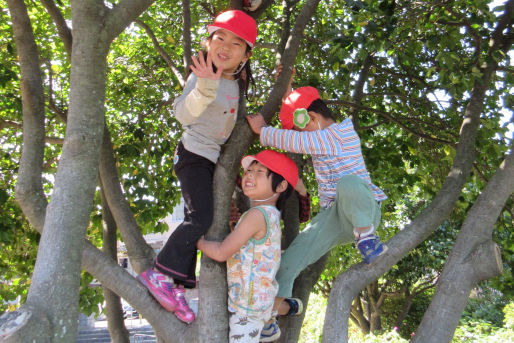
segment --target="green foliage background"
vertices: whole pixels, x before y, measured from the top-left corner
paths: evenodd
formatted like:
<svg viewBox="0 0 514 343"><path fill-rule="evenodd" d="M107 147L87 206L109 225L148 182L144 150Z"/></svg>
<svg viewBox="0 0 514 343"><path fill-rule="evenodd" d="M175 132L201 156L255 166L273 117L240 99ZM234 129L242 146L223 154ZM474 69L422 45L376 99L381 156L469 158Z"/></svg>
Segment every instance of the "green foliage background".
<svg viewBox="0 0 514 343"><path fill-rule="evenodd" d="M385 241L399 231L427 206L438 191L451 166L465 107L489 46L489 37L504 7L490 8L490 0L462 0L439 3L402 0L321 1L314 16L307 26L295 64L297 71L292 87L307 85L317 87L340 121L351 114L357 124L367 165L374 183L384 190L389 198L383 205L381 235ZM144 233L161 232L168 228L161 221L180 200L179 185L173 171L173 153L182 129L173 115L172 102L181 92L179 80L156 50L149 36L139 25L133 24L114 41L108 58L106 104L106 121L111 133L122 186L137 221ZM25 296L36 255L39 236L31 230L15 201L14 190L21 150L22 122L18 57L5 1L0 0L0 246L0 310L7 310L7 302ZM391 280L387 290L392 292L404 286L412 287L440 272L468 210L512 144L512 109L514 102L512 54L498 54L495 58L501 63L488 92L477 141L474 170L450 218L426 241L415 249L379 281ZM48 137L64 138L65 124L62 119L68 107L70 61L50 17L40 3L31 1L27 4L40 54L46 97L46 131ZM273 84L278 51L266 47L280 44L282 2L274 2L259 19L259 38L250 63L257 84L247 105L249 113L256 113L265 102ZM182 25L177 15L183 12L181 1L157 1L139 19L150 27L160 45L176 68L185 75ZM501 248L504 265L504 275L489 282L487 288L494 290L496 312L513 298L514 282L512 274L514 244L511 198L496 225L493 238ZM209 3L191 2L191 11L193 51L199 51L213 13L225 8L228 1L217 0ZM360 259L353 247L345 246L334 250L316 291L327 293L335 276ZM47 143L45 147L45 192L50 199L62 145ZM81 301L82 310L87 313L95 312L102 297L98 290L87 287L92 278L84 273ZM319 211L315 178L310 160L306 157L302 175L313 200L313 215ZM87 237L101 247L101 207L98 196ZM406 336L414 329L430 296L423 293L401 334ZM360 103L354 103L357 82L364 63L370 59L371 63ZM399 305L390 303L383 323L389 329ZM71 18L69 1L56 3L67 20ZM293 18L300 12L301 6L292 6ZM469 315L487 316L475 308ZM251 152L260 149L256 141ZM499 316L491 325L498 325Z"/></svg>

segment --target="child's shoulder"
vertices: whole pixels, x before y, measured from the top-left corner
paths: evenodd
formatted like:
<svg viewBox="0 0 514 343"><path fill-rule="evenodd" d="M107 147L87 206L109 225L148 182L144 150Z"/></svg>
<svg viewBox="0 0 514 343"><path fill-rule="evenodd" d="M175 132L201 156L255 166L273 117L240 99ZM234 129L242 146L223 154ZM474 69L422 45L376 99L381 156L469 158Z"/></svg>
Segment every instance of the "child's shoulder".
<svg viewBox="0 0 514 343"><path fill-rule="evenodd" d="M252 215L256 218L261 218L265 220L266 221L269 219L267 218L276 214L276 213L280 214L280 213L276 207L272 205L259 205L254 207L253 207L247 211L247 213L251 211L252 211Z"/></svg>
<svg viewBox="0 0 514 343"><path fill-rule="evenodd" d="M249 209L245 212L244 216L247 217L252 220L264 219L265 213L265 209L264 211L263 206L256 206Z"/></svg>

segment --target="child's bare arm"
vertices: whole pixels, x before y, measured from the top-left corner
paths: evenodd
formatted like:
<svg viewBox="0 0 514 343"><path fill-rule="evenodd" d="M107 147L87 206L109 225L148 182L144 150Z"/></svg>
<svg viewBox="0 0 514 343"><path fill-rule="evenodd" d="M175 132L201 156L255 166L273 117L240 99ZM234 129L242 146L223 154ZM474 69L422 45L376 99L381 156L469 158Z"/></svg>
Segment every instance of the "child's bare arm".
<svg viewBox="0 0 514 343"><path fill-rule="evenodd" d="M263 214L258 210L249 210L234 230L221 242L208 241L202 237L197 244L198 249L212 259L221 262L225 261L236 252L253 237L265 236L266 230L266 222Z"/></svg>

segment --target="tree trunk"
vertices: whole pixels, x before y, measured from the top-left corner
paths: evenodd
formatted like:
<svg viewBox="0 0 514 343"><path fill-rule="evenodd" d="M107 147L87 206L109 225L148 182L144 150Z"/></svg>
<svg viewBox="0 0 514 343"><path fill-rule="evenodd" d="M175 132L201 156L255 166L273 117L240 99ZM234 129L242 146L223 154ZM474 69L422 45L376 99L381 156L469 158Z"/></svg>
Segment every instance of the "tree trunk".
<svg viewBox="0 0 514 343"><path fill-rule="evenodd" d="M35 304L42 305L50 316L53 329L52 340L56 342L70 342L76 335L78 308L78 292L80 281L80 264L85 233L89 220L97 180L98 160L103 132L104 94L101 90L105 89L105 65L106 45L97 41L98 32L91 28L86 32L80 29L81 25L76 25L74 32L74 44L72 58L69 116L62 156L57 173L55 186L47 212L31 286L28 293L27 304ZM91 54L83 54L87 50Z"/></svg>
<svg viewBox="0 0 514 343"><path fill-rule="evenodd" d="M505 203L514 190L514 155L512 151L489 182L469 212L438 283L432 302L427 310L412 342L450 342L461 315L466 305L472 288L479 282L500 275L503 269L499 248L492 240L493 226Z"/></svg>
<svg viewBox="0 0 514 343"><path fill-rule="evenodd" d="M351 308L351 318L353 318L354 323L358 326L363 334L368 334L370 331L370 327L369 322L364 315L361 298L361 293L359 293L359 295L355 297L352 303Z"/></svg>
<svg viewBox="0 0 514 343"><path fill-rule="evenodd" d="M221 240L228 234L228 221L231 196L234 188L234 182L236 174L239 170L240 166L233 161L239 161L255 138L245 120L246 110L244 103L244 97L240 96L241 101L239 107L238 120L230 138L222 148L222 152L216 166L214 177L214 210L216 214L213 223L206 236L209 240ZM225 264L216 263L203 255L201 263L199 282L199 310L198 319L194 322L198 324L198 338L200 342L214 343L219 342L223 343L227 341L228 331L226 268ZM291 68L297 52L302 32L307 22L311 18L319 0L308 0L297 18L293 34L290 38L283 57L284 69ZM266 102L260 111L268 123L278 108L288 83L290 73L284 72L278 78Z"/></svg>
<svg viewBox="0 0 514 343"><path fill-rule="evenodd" d="M18 313L27 313L31 311L44 311L40 313L33 312L27 319L37 318L43 323L49 322L52 329L44 330L49 334L50 340L57 342L68 342L74 339L76 335L78 308L78 292L80 277L80 261L85 230L89 222L89 217L96 181L96 172L98 164L99 143L103 133L98 131L96 125L103 114L103 94L97 89L104 89L106 48L95 39L94 28L85 35L77 28L77 37L84 38L75 48L82 53L74 55L71 73L71 84L70 97L72 101L70 108L70 119L51 203L47 211L32 280L25 306L28 310L22 309ZM32 45L31 49L36 49L26 9L22 1L9 1L14 26L18 33L20 42ZM27 326L28 321L19 323L15 330L21 337L40 327ZM24 50L19 50L21 64L30 65L31 61L37 62L38 58ZM43 123L37 130L27 125L27 136L39 133ZM24 104L24 111L30 111L33 105L42 110L41 104ZM23 207L38 210L39 203ZM86 60L83 50L89 50L93 52ZM40 184L40 178L36 177L34 181ZM40 74L34 69L36 78ZM26 101L34 98L24 97ZM35 81L42 85L40 79ZM35 139L41 139L38 134ZM37 195L38 200L43 198ZM80 155L80 160L75 157Z"/></svg>
<svg viewBox="0 0 514 343"><path fill-rule="evenodd" d="M122 304L120 297L106 287L102 286L106 305L105 309L110 336L113 343L128 343L130 342L128 329L125 327ZM101 189L102 209L103 239L103 245L102 249L106 256L110 257L115 261L117 261L117 239L116 226L103 192Z"/></svg>
<svg viewBox="0 0 514 343"><path fill-rule="evenodd" d="M401 311L397 318L395 322L395 326L399 328L403 325L403 322L409 312L411 306L413 301L414 295L415 294L411 294L408 287L407 286L404 295L404 300Z"/></svg>
<svg viewBox="0 0 514 343"><path fill-rule="evenodd" d="M380 305L379 301L380 295L378 288L378 281L376 281L367 286L367 290L369 310L368 316L369 320L370 332L374 333L381 330L381 312Z"/></svg>
<svg viewBox="0 0 514 343"><path fill-rule="evenodd" d="M3 341L34 341L71 342L76 338L78 310L78 291L80 282L81 260L85 235L93 202L98 168L98 159L103 134L106 57L110 43L130 21L131 17L139 15L150 3L143 1L124 1L113 8L111 17L102 2L72 2L73 32L73 43L71 63L69 113L64 144L51 201L46 212L46 201L41 187L42 155L44 139L44 105L37 50L30 23L23 1L11 0L9 4L22 72L22 86L32 88L22 92L24 120L24 151L20 168L23 173L17 193L22 209L34 226L42 232L37 259L26 303L18 310L3 317L1 330ZM39 175L30 175L30 171Z"/></svg>
<svg viewBox="0 0 514 343"><path fill-rule="evenodd" d="M450 342L471 290L478 282L502 274L502 264L499 249L492 240L492 232L494 224L506 201L514 189L514 158L512 150L486 186L469 212L438 283L435 295L414 337L413 342ZM507 31L507 35L503 34L505 28L511 27L514 20L514 0L510 0L505 5L505 11L491 37L491 47L488 53L489 57L486 66L482 70L482 79L476 81L472 96L466 110L466 118L482 111L484 97L493 74L497 67L497 61L491 56L499 50L503 50L506 54L510 49L514 36Z"/></svg>

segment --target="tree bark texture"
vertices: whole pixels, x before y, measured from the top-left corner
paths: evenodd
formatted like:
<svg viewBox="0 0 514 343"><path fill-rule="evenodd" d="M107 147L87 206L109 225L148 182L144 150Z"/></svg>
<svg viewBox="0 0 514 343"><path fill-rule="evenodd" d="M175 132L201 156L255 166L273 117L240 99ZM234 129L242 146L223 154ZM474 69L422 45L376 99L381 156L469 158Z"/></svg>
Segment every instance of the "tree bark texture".
<svg viewBox="0 0 514 343"><path fill-rule="evenodd" d="M430 305L427 310L412 342L450 342L461 315L467 303L470 292L479 282L502 274L502 263L498 246L492 240L493 226L506 202L514 190L514 156L512 151L511 152L491 179L470 210L464 223L437 285L436 292Z"/></svg>
<svg viewBox="0 0 514 343"><path fill-rule="evenodd" d="M109 334L113 343L130 343L129 333L125 325L122 305L120 297L109 289L103 286L102 286L104 297L106 304L105 308ZM101 189L102 210L103 244L102 251L109 257L116 261L117 261L117 242L116 225L109 208L103 191Z"/></svg>
<svg viewBox="0 0 514 343"><path fill-rule="evenodd" d="M66 136L56 178L56 182L51 201L46 212L46 201L42 190L41 171L44 137L44 104L37 50L24 2L14 0L9 2L22 73L26 73L27 80L22 80L22 89L24 124L24 154L19 169L29 171L22 176L17 195L21 207L34 227L42 231L38 255L26 304L8 317L21 320L4 321L1 330L5 339L15 339L23 341L32 341L31 337L38 337L37 341L45 341L47 336L51 342L70 342L76 338L78 307L78 295L82 250L95 190L99 155L103 133L106 55L111 41L129 22L151 3L144 1L123 1L113 9L116 19L109 18L107 9L102 2L72 2L72 9L74 42L71 55L70 102ZM107 26L101 23L107 18ZM106 27L111 30L103 31ZM33 325L34 318L37 324Z"/></svg>
<svg viewBox="0 0 514 343"><path fill-rule="evenodd" d="M151 267L155 254L152 248L147 244L139 227L136 222L132 212L121 187L113 151L110 133L105 125L99 168L101 182L109 208L115 220L127 249L128 256L131 264L136 273L140 273L145 270Z"/></svg>
<svg viewBox="0 0 514 343"><path fill-rule="evenodd" d="M298 342L307 306L308 306L309 297L312 290L324 269L328 258L328 252L315 263L309 266L303 271L300 274L295 281L293 289L293 296L302 300L304 307L304 311L300 315L292 317L283 317L279 319L279 325L281 329L281 336L277 342L285 343L286 342L291 343Z"/></svg>
<svg viewBox="0 0 514 343"><path fill-rule="evenodd" d="M43 228L46 208L46 199L42 185L42 176L44 152L45 122L44 96L41 72L39 65L39 56L30 20L27 13L27 8L22 0L9 0L7 2L12 20L12 24L19 60L21 76L21 86L23 121L23 147L18 174L18 179L15 191L17 200L32 225Z"/></svg>
<svg viewBox="0 0 514 343"><path fill-rule="evenodd" d="M80 263L85 232L88 225L97 181L98 160L103 132L98 126L103 121L104 107L104 94L100 90L105 90L105 58L107 47L97 40L98 32L93 29L86 31L80 30L81 25L77 24L73 31L75 38L72 55L70 98L70 106L65 140L62 155L57 172L54 190L46 215L31 286L28 293L27 304L41 304L46 308L51 318L52 325L55 329L52 339L56 342L68 342L76 336L76 320L78 313L78 292L80 281ZM76 14L80 21L88 22L88 19ZM93 12L100 9L94 7ZM95 26L90 21L89 26Z"/></svg>

